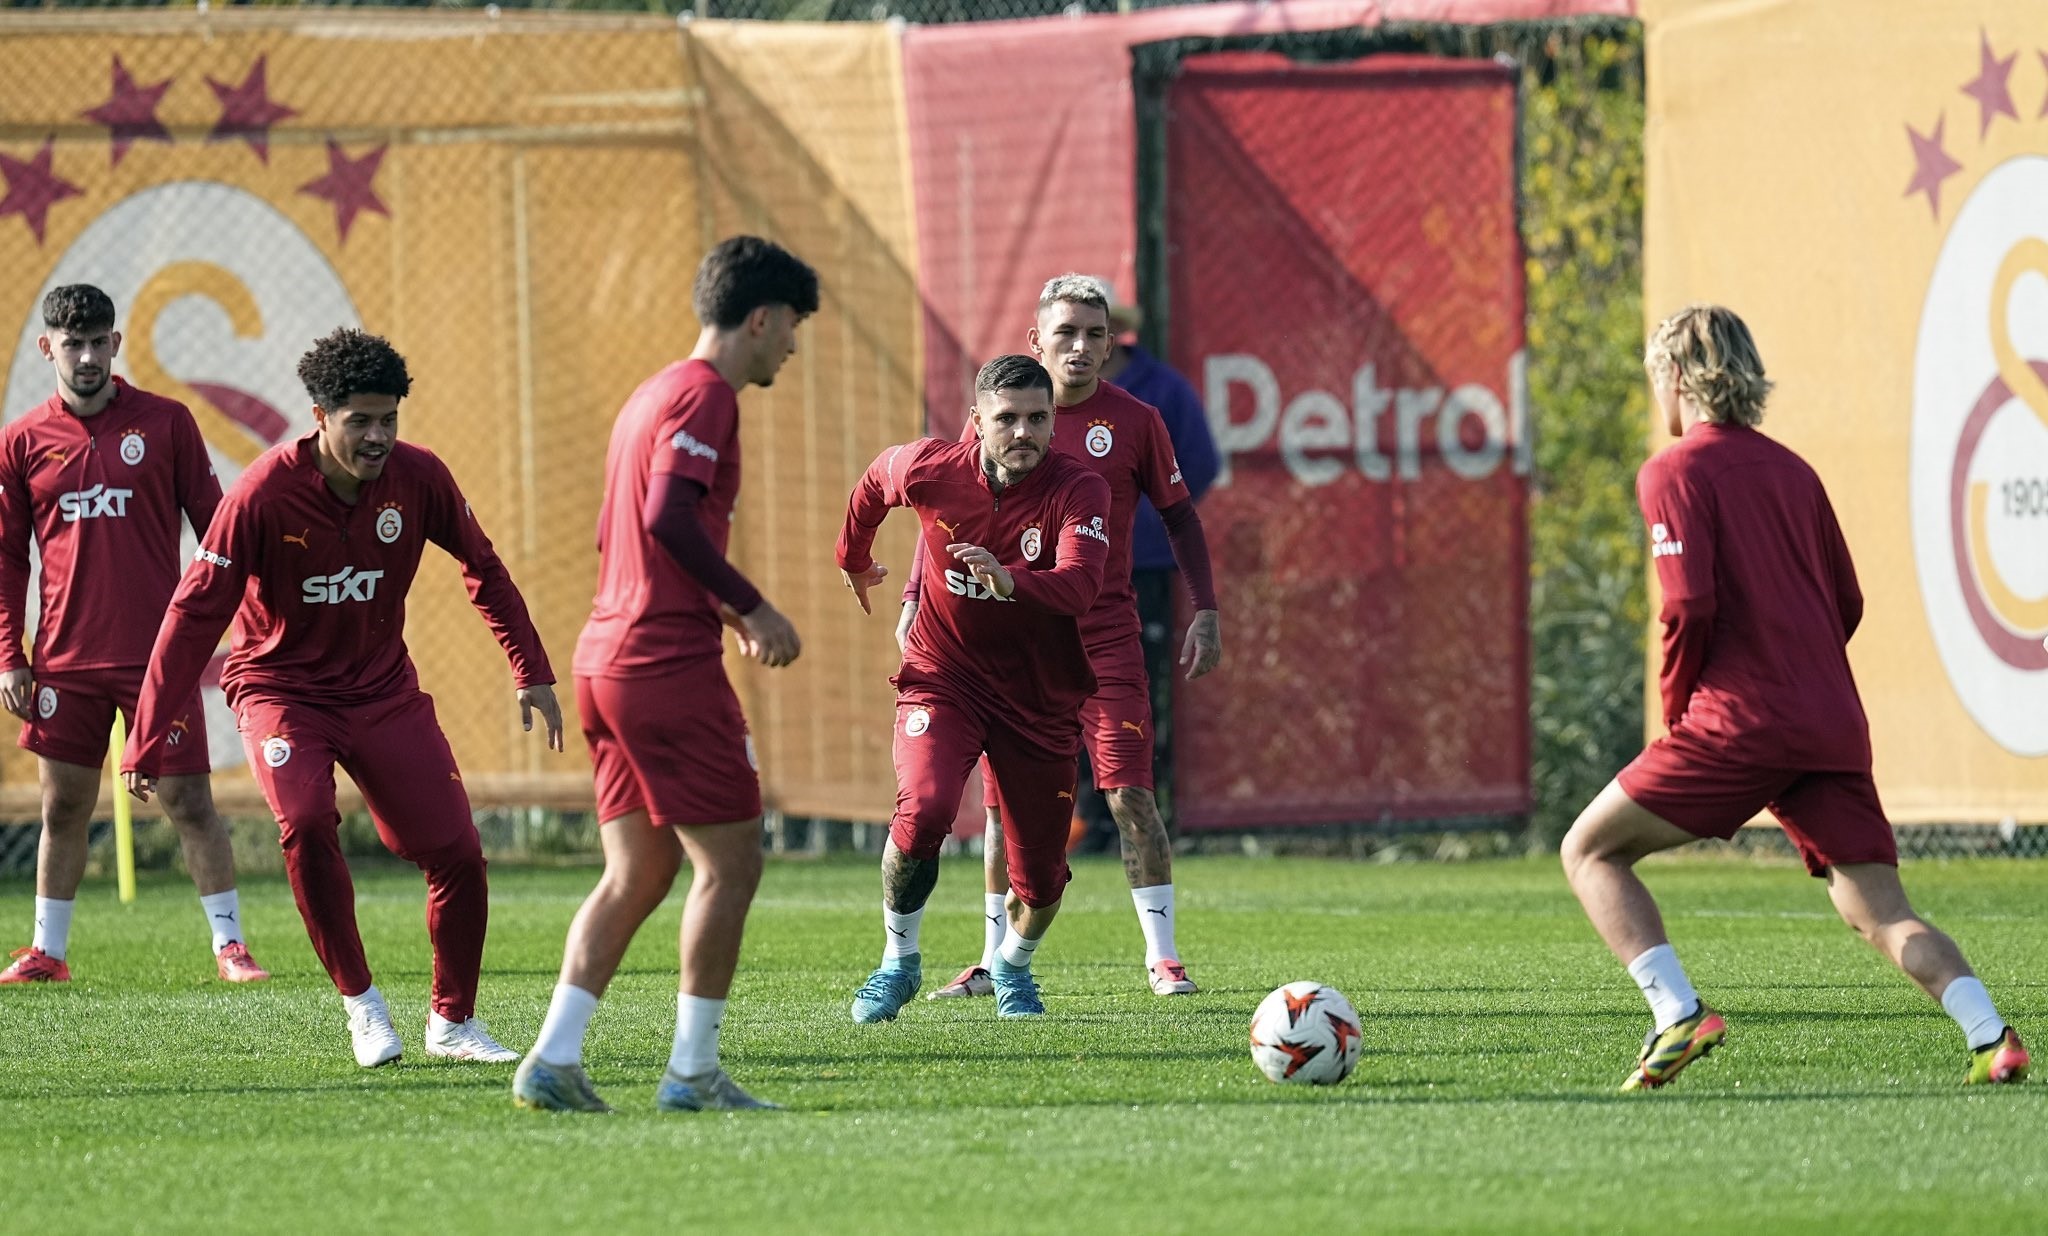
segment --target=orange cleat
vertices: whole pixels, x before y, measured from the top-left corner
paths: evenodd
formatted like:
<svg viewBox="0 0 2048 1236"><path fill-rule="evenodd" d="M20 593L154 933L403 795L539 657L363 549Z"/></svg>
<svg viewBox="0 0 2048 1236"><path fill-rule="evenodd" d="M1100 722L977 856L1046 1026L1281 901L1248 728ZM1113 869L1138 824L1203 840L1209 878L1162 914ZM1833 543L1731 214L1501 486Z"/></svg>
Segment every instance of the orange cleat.
<svg viewBox="0 0 2048 1236"><path fill-rule="evenodd" d="M13 951L11 955L16 960L0 974L0 984L38 982L68 982L71 976L66 961L50 956L38 948L32 946Z"/></svg>
<svg viewBox="0 0 2048 1236"><path fill-rule="evenodd" d="M254 961L244 944L238 941L227 944L217 955L218 974L221 980L232 983L247 983L267 980L272 976Z"/></svg>

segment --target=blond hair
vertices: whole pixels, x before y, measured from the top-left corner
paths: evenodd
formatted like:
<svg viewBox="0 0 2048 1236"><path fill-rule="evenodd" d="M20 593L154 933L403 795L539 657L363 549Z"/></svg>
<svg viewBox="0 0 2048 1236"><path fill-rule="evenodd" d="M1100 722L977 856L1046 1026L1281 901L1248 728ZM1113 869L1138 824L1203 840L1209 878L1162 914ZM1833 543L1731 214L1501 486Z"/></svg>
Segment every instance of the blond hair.
<svg viewBox="0 0 2048 1236"><path fill-rule="evenodd" d="M1651 333L1644 355L1645 367L1654 379L1676 370L1678 391L1696 402L1707 421L1754 426L1762 421L1765 402L1772 388L1750 331L1736 313L1717 305L1690 304L1665 319Z"/></svg>
<svg viewBox="0 0 2048 1236"><path fill-rule="evenodd" d="M1111 301L1109 291L1104 281L1089 275L1069 272L1052 278L1042 288L1038 306L1040 311L1062 302L1094 307L1108 313Z"/></svg>

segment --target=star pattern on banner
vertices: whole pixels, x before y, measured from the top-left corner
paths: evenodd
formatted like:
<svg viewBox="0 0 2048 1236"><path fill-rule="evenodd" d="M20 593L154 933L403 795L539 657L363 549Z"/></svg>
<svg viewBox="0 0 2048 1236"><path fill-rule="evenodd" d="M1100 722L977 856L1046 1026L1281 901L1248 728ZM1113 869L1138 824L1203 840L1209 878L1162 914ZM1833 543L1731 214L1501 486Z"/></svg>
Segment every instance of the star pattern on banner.
<svg viewBox="0 0 2048 1236"><path fill-rule="evenodd" d="M6 180L6 194L0 197L0 218L20 214L35 237L39 248L44 240L48 211L55 203L83 193L79 187L55 175L52 171L54 140L53 136L26 162L0 152L0 176Z"/></svg>
<svg viewBox="0 0 2048 1236"><path fill-rule="evenodd" d="M1961 92L1977 101L1980 117L1980 141L1986 134L1995 117L2002 115L2017 120L2018 116L2010 92L2010 76L2020 53L2016 51L2001 60L1996 57L1988 38L1988 32L1980 31L1980 63L1978 76L1963 86Z"/></svg>
<svg viewBox="0 0 2048 1236"><path fill-rule="evenodd" d="M239 85L231 85L208 76L206 80L223 111L208 136L209 143L237 138L245 141L261 161L267 164L269 128L299 112L268 97L266 56L259 56Z"/></svg>
<svg viewBox="0 0 2048 1236"><path fill-rule="evenodd" d="M169 143L173 140L169 131L156 116L156 110L174 79L169 78L150 86L138 85L117 54L112 57L112 94L104 103L80 114L85 118L109 128L111 141L111 166L117 166L135 141L145 140Z"/></svg>
<svg viewBox="0 0 2048 1236"><path fill-rule="evenodd" d="M374 180L389 145L381 145L359 158L351 159L337 142L331 139L326 143L329 165L327 174L300 187L298 192L330 202L335 210L337 228L342 241L346 242L350 229L360 212L368 211L389 217L389 211L375 193Z"/></svg>
<svg viewBox="0 0 2048 1236"><path fill-rule="evenodd" d="M1947 154L1943 148L1945 117L1939 118L1930 135L1923 136L1908 124L1906 128L1913 147L1915 170L1904 196L1922 192L1927 194L1933 217L1939 221L1939 195L1943 181L1961 170L1961 164Z"/></svg>

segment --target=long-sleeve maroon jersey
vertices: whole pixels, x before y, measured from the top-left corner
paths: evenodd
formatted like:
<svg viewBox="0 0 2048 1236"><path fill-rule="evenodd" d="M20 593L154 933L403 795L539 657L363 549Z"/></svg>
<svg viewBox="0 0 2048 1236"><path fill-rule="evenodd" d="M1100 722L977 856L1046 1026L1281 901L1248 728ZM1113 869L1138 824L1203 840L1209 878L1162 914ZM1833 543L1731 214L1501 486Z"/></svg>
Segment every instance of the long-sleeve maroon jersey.
<svg viewBox="0 0 2048 1236"><path fill-rule="evenodd" d="M37 669L52 673L101 669L140 669L147 661L161 616L179 581L181 513L202 537L222 496L201 433L185 405L131 387L116 377L117 393L100 413L81 420L55 395L0 432L0 672L28 666L23 647L32 535L41 552L40 607L34 659Z"/></svg>
<svg viewBox="0 0 2048 1236"><path fill-rule="evenodd" d="M841 569L857 573L870 567L872 540L890 506L915 510L921 525L919 552L924 561L924 597L908 635L898 687L934 684L980 695L1013 716L1015 728L1028 733L1046 722L1067 728L1096 685L1080 635L1080 620L1096 602L1110 552L1108 483L1085 465L1050 450L1024 479L996 495L983 471L980 443L924 439L884 451L867 470L851 495L836 554ZM1012 598L996 598L947 552L946 545L965 542L989 549L1016 580Z"/></svg>
<svg viewBox="0 0 2048 1236"><path fill-rule="evenodd" d="M1702 422L1642 466L1636 487L1661 588L1664 662L1659 685L1668 727L1720 748L1730 758L1769 767L1822 771L1863 771L1871 765L1868 727L1847 656L1846 643L1860 621L1864 604L1845 540L1818 475L1792 451L1753 429Z"/></svg>
<svg viewBox="0 0 2048 1236"><path fill-rule="evenodd" d="M417 677L404 642L405 601L426 541L442 547L461 564L472 602L510 658L516 687L553 682L552 670L519 592L443 462L424 448L397 442L380 477L362 486L356 504L347 504L329 488L317 465L313 434L270 450L252 464L223 500L157 632L123 769L154 773L173 707L195 689L222 632L233 620L233 640L221 683L232 704L248 693L333 707L355 706L417 689Z"/></svg>

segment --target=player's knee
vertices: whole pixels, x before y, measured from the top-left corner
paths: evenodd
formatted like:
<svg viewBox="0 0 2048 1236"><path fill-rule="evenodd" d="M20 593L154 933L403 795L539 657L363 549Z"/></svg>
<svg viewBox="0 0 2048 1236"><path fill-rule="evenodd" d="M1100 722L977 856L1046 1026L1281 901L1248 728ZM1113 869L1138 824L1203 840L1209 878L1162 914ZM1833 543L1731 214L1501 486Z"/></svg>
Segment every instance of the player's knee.
<svg viewBox="0 0 2048 1236"><path fill-rule="evenodd" d="M165 777L158 783L159 798L165 812L181 832L208 834L220 825L206 778Z"/></svg>
<svg viewBox="0 0 2048 1236"><path fill-rule="evenodd" d="M891 825L891 839L897 849L912 859L929 860L938 858L944 842L951 833L956 814L953 804L933 803L918 803L910 808L900 808Z"/></svg>
<svg viewBox="0 0 2048 1236"><path fill-rule="evenodd" d="M482 878L487 865L482 851L479 836L472 830L464 830L459 836L441 846L430 850L408 852L401 855L431 877L442 879Z"/></svg>
<svg viewBox="0 0 2048 1236"><path fill-rule="evenodd" d="M1112 815L1121 831L1128 836L1141 838L1163 833L1164 826L1158 811L1156 797L1150 788L1133 786L1116 788L1106 792Z"/></svg>
<svg viewBox="0 0 2048 1236"><path fill-rule="evenodd" d="M1019 847L1013 843L1009 852L1010 899L1036 910L1060 900L1071 874L1062 845Z"/></svg>

